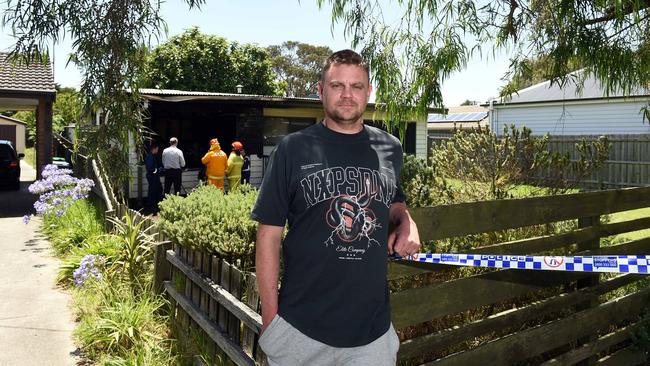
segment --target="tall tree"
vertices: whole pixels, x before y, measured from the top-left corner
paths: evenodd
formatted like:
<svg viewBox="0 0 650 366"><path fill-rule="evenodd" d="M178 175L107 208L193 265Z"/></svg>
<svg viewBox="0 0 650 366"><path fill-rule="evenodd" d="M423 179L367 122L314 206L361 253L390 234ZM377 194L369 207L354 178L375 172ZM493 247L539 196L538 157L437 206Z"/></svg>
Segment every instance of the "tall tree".
<svg viewBox="0 0 650 366"><path fill-rule="evenodd" d="M72 42L72 52L68 59L82 70L82 81L80 92L85 103L85 114L100 110L104 112L104 123L92 129L84 129L86 134L80 135L78 140L88 154L103 157L115 187L121 187L128 179L128 149L132 140L142 147L143 127L142 119L143 111L138 93L140 74L145 61L147 44L161 34L166 25L160 16L160 7L163 0L7 0L2 23L12 30L16 42L11 53L15 58L28 62L45 58L48 53L48 45L59 42L66 35ZM205 0L184 0L191 7L200 6Z"/></svg>
<svg viewBox="0 0 650 366"><path fill-rule="evenodd" d="M237 85L242 84L244 93L268 95L277 93L269 54L262 48L255 45L230 43L224 38L201 33L197 27L193 27L161 44L154 49L148 57L144 85L158 88L235 93Z"/></svg>
<svg viewBox="0 0 650 366"><path fill-rule="evenodd" d="M316 93L316 86L323 61L332 54L332 50L326 46L316 46L304 43L293 41L287 41L280 45L272 45L267 48L271 56L274 70L279 80L284 83L286 88L285 95L293 97L305 97Z"/></svg>
<svg viewBox="0 0 650 366"><path fill-rule="evenodd" d="M521 60L548 56L549 66L547 76L555 83L562 84L572 79L566 76L572 70L571 63L576 62L585 68L584 76L592 74L602 82L608 92L619 90L626 92L637 86L648 86L650 82L650 5L649 0L593 1L557 0L547 1L499 0L486 2L475 0L398 0L383 2L368 0L317 0L319 6L331 5L333 21L343 23L346 35L351 37L353 47L360 47L363 55L369 60L377 87L377 101L386 105L390 119L396 121L414 113L424 115L428 106L441 106L443 102L440 86L452 73L463 70L473 55L490 56L496 51L510 52L511 58L510 76L523 67Z"/></svg>

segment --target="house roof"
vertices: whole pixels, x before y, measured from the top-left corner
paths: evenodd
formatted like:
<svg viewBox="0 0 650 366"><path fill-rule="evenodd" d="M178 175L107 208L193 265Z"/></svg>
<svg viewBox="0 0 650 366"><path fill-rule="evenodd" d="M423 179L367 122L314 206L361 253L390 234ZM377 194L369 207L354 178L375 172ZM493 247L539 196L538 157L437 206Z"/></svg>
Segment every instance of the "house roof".
<svg viewBox="0 0 650 366"><path fill-rule="evenodd" d="M0 120L6 120L6 121L23 125L28 125L24 122L20 120L6 116L0 114Z"/></svg>
<svg viewBox="0 0 650 366"><path fill-rule="evenodd" d="M635 97L645 97L650 96L650 88L635 88L627 96L620 90L612 92L607 97L605 87L591 73L587 76L581 89L578 87L577 82L582 69L568 76L568 80L562 88L555 82L552 86L549 80L515 92L509 97L503 97L494 101L493 105L506 104L517 104L571 101L624 98ZM487 103L482 106L490 105Z"/></svg>
<svg viewBox="0 0 650 366"><path fill-rule="evenodd" d="M45 93L50 94L56 93L53 74L49 63L32 63L28 65L20 64L15 64L10 61L7 53L0 53L0 91L13 92Z"/></svg>
<svg viewBox="0 0 650 366"><path fill-rule="evenodd" d="M321 101L317 98L284 97L263 95L213 92L190 91L167 89L152 89L144 88L138 90L143 98L150 100L157 100L173 102L178 102L198 100L214 100L216 101L247 102L294 103L321 105Z"/></svg>

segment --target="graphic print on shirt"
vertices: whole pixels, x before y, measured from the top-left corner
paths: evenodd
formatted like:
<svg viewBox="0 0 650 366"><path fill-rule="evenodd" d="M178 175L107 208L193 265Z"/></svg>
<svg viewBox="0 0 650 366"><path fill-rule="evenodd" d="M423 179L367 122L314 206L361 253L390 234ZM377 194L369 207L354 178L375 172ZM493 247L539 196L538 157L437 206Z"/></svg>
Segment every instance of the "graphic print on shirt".
<svg viewBox="0 0 650 366"><path fill-rule="evenodd" d="M361 167L333 167L319 170L308 175L299 182L308 208L326 201L328 209L323 220L331 229L329 237L325 239L323 243L326 247L330 247L339 254L339 259L348 260L362 260L365 253L373 247L381 248L381 244L373 237L373 233L381 227L376 215L372 208L373 204L379 204L389 208L396 189L395 180L392 176L379 171Z"/></svg>

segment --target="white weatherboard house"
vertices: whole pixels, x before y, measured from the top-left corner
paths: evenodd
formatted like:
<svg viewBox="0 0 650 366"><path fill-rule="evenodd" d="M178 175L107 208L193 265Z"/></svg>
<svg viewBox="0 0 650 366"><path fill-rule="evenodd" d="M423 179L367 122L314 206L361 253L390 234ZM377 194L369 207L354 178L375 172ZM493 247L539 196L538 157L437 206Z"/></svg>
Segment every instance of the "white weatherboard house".
<svg viewBox="0 0 650 366"><path fill-rule="evenodd" d="M312 98L296 98L256 95L153 89L141 89L140 94L146 102L149 116L147 125L154 133L156 142L163 148L167 146L169 138L175 135L179 140L179 148L184 151L187 169L183 174L183 188L187 193L198 184L198 169L202 166L200 159L208 149L210 139L217 137L223 149L229 154L232 141L237 140L243 143L251 159L251 184L257 186L261 183L268 157L280 139L286 135L321 121L323 117L323 109L320 100ZM423 119L408 124L404 144L404 151L420 157L427 157L427 122ZM147 195L147 184L142 165L142 156L132 147L130 157L131 181L128 188L128 198L141 199ZM383 114L375 109L375 105L370 103L363 119L368 123L379 125Z"/></svg>
<svg viewBox="0 0 650 366"><path fill-rule="evenodd" d="M582 90L578 90L576 84L570 79L562 89L557 84L551 85L548 81L523 89L512 95L510 99L504 98L492 101L492 104L483 104L489 107L489 128L498 134L502 134L504 126L512 124L520 128L525 126L531 129L534 135L548 134L557 136L578 135L634 135L650 133L650 123L644 122L642 109L650 100L650 88L636 88L627 97L620 92L615 92L605 95L605 90L599 81L590 75L585 81Z"/></svg>

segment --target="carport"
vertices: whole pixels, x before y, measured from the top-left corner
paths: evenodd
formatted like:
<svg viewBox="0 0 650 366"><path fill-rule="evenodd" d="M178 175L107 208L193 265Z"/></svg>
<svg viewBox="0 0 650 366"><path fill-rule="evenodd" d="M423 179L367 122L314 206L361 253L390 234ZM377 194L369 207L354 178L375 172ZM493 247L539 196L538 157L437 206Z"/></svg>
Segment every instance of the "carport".
<svg viewBox="0 0 650 366"><path fill-rule="evenodd" d="M27 65L16 64L8 60L8 54L0 52L0 110L19 110L36 111L36 164L39 178L43 166L52 162L52 147L53 143L52 130L53 103L56 96L53 73L49 63L34 63Z"/></svg>

